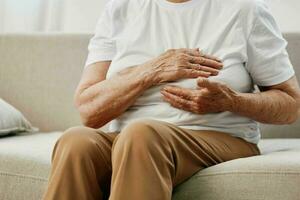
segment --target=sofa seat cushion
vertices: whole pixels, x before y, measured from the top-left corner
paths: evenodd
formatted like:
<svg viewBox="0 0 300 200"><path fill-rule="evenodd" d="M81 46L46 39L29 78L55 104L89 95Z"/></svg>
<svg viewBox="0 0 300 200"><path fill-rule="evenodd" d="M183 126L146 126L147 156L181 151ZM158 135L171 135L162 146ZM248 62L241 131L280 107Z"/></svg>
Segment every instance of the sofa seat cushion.
<svg viewBox="0 0 300 200"><path fill-rule="evenodd" d="M173 200L186 200L190 199L209 200L225 200L229 199L236 200L300 200L300 139L264 139L258 144L262 154L263 155L238 159L222 163L200 171L180 185L174 189Z"/></svg>
<svg viewBox="0 0 300 200"><path fill-rule="evenodd" d="M52 150L57 139L63 133L59 132L55 132L51 133L26 134L4 137L0 138L0 200L40 200L47 184L47 180L50 168L51 156Z"/></svg>
<svg viewBox="0 0 300 200"><path fill-rule="evenodd" d="M247 158L243 158L226 162L200 171L186 181L174 188L173 200L217 200L221 199L244 200L261 200L298 200L300 196L300 139L265 139L260 142L259 146L263 155ZM0 200L21 200L25 199L36 200L40 200L47 185L47 180L50 170L51 155L55 142L62 135L62 132L42 133L27 135L22 135L0 138Z"/></svg>

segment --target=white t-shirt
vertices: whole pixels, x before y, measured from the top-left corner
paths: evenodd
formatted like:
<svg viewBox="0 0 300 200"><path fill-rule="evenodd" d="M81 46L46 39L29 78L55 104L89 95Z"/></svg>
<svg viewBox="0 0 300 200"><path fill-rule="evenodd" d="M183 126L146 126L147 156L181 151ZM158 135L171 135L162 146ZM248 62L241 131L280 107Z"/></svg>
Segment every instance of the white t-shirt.
<svg viewBox="0 0 300 200"><path fill-rule="evenodd" d="M127 67L143 63L155 57L172 48L199 48L208 54L214 55L223 60L224 66L219 75L208 79L222 82L237 91L247 93L253 92L253 85L270 86L284 82L294 75L294 71L289 59L286 49L287 42L283 38L274 19L263 0L192 0L182 3L172 3L166 0L112 0L107 3L103 14L98 23L95 36L90 40L89 53L86 66L99 61L112 60L107 76L108 80L115 73ZM201 115L177 109L162 100L160 90L165 84L149 88L124 114L110 123L110 131L119 131L131 121L144 118L165 121L185 128L197 130L213 130L225 132L253 143L258 143L260 136L258 123L251 119L230 112L214 113ZM186 88L197 88L196 79L184 79L171 84Z"/></svg>

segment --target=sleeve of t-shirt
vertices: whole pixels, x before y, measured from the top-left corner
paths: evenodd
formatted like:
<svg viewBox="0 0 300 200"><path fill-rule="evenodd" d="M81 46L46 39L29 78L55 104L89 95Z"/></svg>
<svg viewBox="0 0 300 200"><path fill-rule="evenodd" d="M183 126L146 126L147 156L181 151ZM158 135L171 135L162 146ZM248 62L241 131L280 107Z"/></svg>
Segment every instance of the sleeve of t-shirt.
<svg viewBox="0 0 300 200"><path fill-rule="evenodd" d="M247 48L248 60L246 66L255 84L261 86L270 86L274 85L279 84L291 78L295 73L293 67L291 63L286 49L287 45L287 41L283 37L274 18L270 12L268 7L265 2L260 0L256 0L256 8L254 18L254 23L250 34L248 40Z"/></svg>
<svg viewBox="0 0 300 200"><path fill-rule="evenodd" d="M94 63L102 61L108 61L112 60L115 55L116 51L115 42L112 37L112 27L113 23L111 15L112 1L109 1L106 5L102 14L99 20L98 21L95 34L90 41L88 48L89 53L86 61L85 66L86 67Z"/></svg>

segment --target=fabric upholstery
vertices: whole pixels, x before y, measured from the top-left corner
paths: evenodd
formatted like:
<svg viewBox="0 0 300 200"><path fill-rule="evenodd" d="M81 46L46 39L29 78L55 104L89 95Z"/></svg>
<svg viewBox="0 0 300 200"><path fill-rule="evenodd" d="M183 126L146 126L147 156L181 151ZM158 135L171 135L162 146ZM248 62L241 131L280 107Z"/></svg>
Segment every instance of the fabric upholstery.
<svg viewBox="0 0 300 200"><path fill-rule="evenodd" d="M0 36L0 53L1 57L0 64L0 93L2 98L16 107L27 116L28 120L32 122L33 126L40 128L40 130L45 131L64 130L71 126L80 124L79 116L73 104L73 100L74 92L79 81L85 60L88 42L90 35L57 35L4 35Z"/></svg>
<svg viewBox="0 0 300 200"><path fill-rule="evenodd" d="M50 168L51 153L55 142L61 134L60 132L53 132L55 133L39 134L24 134L8 137L0 138L0 200L40 200L43 192L44 192L47 182L47 178Z"/></svg>

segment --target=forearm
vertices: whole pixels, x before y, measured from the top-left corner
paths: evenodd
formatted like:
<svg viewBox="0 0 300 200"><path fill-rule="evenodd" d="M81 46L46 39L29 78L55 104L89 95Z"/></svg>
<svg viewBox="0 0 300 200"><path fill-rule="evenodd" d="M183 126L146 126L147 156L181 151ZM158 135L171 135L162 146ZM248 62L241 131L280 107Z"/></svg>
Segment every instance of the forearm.
<svg viewBox="0 0 300 200"><path fill-rule="evenodd" d="M280 90L273 89L268 91L257 93L251 94L253 93L246 93L238 94L235 98L234 104L231 111L238 114L251 118L257 121L262 123L275 124L289 124L294 122L298 118L299 102L295 98L284 92Z"/></svg>
<svg viewBox="0 0 300 200"><path fill-rule="evenodd" d="M142 93L150 87L161 83L191 78L208 77L211 75L217 75L223 64L215 57L208 55L205 58L199 51L199 49L174 49L166 51L159 56L140 65L127 68L121 71L109 79L105 81L105 73L106 75L110 63L96 63L99 65L94 65L94 68L88 68L84 73L75 96L75 103L80 113L83 123L87 126L95 128L98 128L120 115L131 106Z"/></svg>
<svg viewBox="0 0 300 200"><path fill-rule="evenodd" d="M151 79L149 75L140 71L138 68L142 66L135 66L120 72L110 78L95 84L82 91L80 95L80 104L78 107L81 117L85 125L91 127L95 128L99 128L120 115L131 106L140 95L147 89L152 86Z"/></svg>

